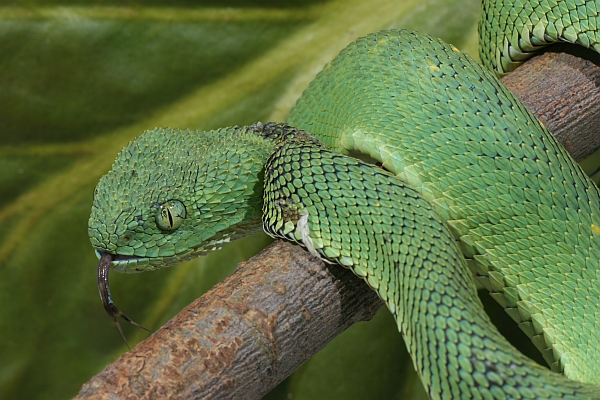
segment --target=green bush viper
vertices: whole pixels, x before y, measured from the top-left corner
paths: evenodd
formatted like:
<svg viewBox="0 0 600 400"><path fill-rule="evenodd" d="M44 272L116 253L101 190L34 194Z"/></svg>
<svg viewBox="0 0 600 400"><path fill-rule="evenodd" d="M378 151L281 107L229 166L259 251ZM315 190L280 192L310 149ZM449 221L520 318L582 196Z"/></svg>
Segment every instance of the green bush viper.
<svg viewBox="0 0 600 400"><path fill-rule="evenodd" d="M359 39L347 47L316 77L294 107L286 124L270 123L205 132L158 129L146 132L120 152L111 170L97 185L88 231L99 258L99 287L105 308L116 323L117 315L129 321L114 305L108 289L108 269L131 273L164 267L218 249L225 243L263 228L272 235L296 241L321 258L349 267L378 293L394 315L425 388L433 398L600 398L600 195L597 189L554 138L489 71L455 48L429 36L407 31L385 31ZM483 3L481 59L499 75L508 72L531 51L556 40L575 42L600 50L596 37L600 1L515 0ZM532 339L556 373L538 365L512 347L489 321L477 296L473 273ZM347 156L358 151L378 161L383 168Z"/></svg>

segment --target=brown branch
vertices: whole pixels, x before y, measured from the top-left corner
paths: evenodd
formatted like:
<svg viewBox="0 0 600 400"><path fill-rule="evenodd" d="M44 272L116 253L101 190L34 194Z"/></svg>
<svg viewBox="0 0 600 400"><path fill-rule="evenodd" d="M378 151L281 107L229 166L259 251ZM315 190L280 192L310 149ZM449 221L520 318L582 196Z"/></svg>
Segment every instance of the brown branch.
<svg viewBox="0 0 600 400"><path fill-rule="evenodd" d="M349 271L337 266L326 266L297 246L278 241L246 263L241 263L235 273L182 311L158 331L85 384L76 398L187 398L195 399L206 398L256 399L263 396L332 339L355 322L370 319L382 304L373 291ZM599 67L567 55L549 52L527 63L505 79L505 84L533 109L549 128L554 129L569 151L580 159L599 146L600 114L592 112L597 108Z"/></svg>
<svg viewBox="0 0 600 400"><path fill-rule="evenodd" d="M582 47L564 44L559 46L552 46L543 54L532 59L502 79L503 83L538 117L568 151L576 161L581 161L600 146L600 114L597 110L600 96L600 54Z"/></svg>
<svg viewBox="0 0 600 400"><path fill-rule="evenodd" d="M335 266L326 265L297 246L279 240L247 262L241 263L234 273L206 294L184 309L162 328L93 378L83 386L77 398L120 398L243 399L260 398L335 337L356 322L371 319L382 303L375 293L349 270Z"/></svg>

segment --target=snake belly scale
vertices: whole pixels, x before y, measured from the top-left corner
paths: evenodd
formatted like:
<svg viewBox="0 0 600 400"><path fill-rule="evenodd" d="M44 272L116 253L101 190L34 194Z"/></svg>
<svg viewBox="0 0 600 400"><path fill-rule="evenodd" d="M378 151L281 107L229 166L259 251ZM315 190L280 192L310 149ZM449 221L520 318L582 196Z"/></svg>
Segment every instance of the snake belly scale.
<svg viewBox="0 0 600 400"><path fill-rule="evenodd" d="M157 129L144 133L121 152L112 169L98 184L89 224L90 237L104 267L133 272L168 266L218 248L224 243L263 227L271 235L296 241L324 259L349 267L378 293L394 315L425 387L432 398L600 398L600 307L600 192L552 136L492 74L465 54L435 38L413 32L392 30L369 35L349 45L318 75L298 101L286 124L261 124L203 132ZM490 322L476 296L473 273L532 339L556 373L541 367L514 350ZM100 284L104 304L111 317L124 316L111 301L105 272ZM360 151L381 163L385 170L345 155Z"/></svg>

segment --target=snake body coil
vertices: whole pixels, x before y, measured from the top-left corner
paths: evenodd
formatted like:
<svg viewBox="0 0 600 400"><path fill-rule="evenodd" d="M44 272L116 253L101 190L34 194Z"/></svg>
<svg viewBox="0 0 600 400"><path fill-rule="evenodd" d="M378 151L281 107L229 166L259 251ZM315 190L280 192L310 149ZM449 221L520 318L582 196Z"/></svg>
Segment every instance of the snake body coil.
<svg viewBox="0 0 600 400"><path fill-rule="evenodd" d="M196 132L156 129L145 133L123 150L112 169L98 184L88 230L92 243L101 257L103 300L111 316L122 315L112 303L105 279L108 265L127 273L167 266L207 252L263 226L270 234L299 242L319 257L347 266L376 290L394 315L421 378L431 398L600 398L600 281L600 192L552 136L490 72L455 48L428 36L406 31L387 31L366 36L351 44L319 74L299 100L288 119L288 124L259 124L208 132ZM472 271L532 340L557 374L525 358L503 338L485 315L472 279ZM379 161L387 171L345 155L358 152Z"/></svg>

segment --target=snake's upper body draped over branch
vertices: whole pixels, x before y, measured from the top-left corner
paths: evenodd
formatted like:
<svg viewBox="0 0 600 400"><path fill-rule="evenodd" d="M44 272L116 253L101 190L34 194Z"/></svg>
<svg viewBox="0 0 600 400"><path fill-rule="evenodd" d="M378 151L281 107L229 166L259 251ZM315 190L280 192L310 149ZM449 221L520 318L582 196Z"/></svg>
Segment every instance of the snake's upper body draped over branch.
<svg viewBox="0 0 600 400"><path fill-rule="evenodd" d="M350 268L376 290L395 317L424 386L432 398L600 398L600 192L551 135L489 71L452 46L428 36L407 31L386 31L361 38L347 47L316 77L294 107L286 124L270 123L205 132L156 129L144 133L119 154L110 172L98 183L89 224L90 239L100 258L99 286L105 307L113 319L124 316L111 301L107 280L109 267L125 273L165 267L219 248L225 243L263 228L272 235L298 242L316 256ZM499 75L507 72L530 51L553 41L573 41L599 50L596 25L600 26L600 1L524 1L484 2L482 24L482 60ZM542 352L555 373L536 364L515 350L489 321L476 294L473 274L484 284ZM379 162L383 168L347 156L359 152Z"/></svg>

